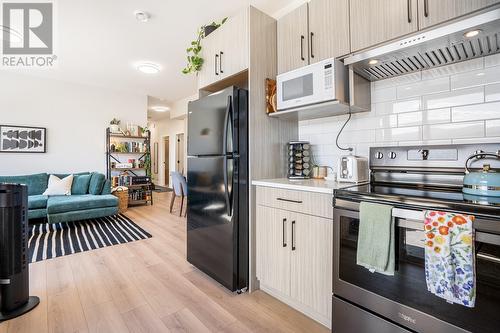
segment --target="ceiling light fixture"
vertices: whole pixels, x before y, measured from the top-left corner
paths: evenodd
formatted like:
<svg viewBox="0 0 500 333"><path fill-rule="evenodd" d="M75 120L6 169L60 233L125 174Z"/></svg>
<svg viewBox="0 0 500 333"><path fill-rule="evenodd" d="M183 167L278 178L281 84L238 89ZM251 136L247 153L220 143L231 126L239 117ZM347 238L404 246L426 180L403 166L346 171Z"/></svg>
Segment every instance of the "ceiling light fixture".
<svg viewBox="0 0 500 333"><path fill-rule="evenodd" d="M135 18L140 22L144 23L148 22L151 17L151 15L144 11L138 10L134 12L134 14Z"/></svg>
<svg viewBox="0 0 500 333"><path fill-rule="evenodd" d="M477 30L472 30L465 33L464 32L464 37L469 38L475 37L476 36L481 33L481 30L479 29Z"/></svg>
<svg viewBox="0 0 500 333"><path fill-rule="evenodd" d="M166 106L155 106L151 107L152 110L156 112L166 112L170 110L170 108Z"/></svg>
<svg viewBox="0 0 500 333"><path fill-rule="evenodd" d="M376 59L372 59L370 60L369 60L368 64L371 65L376 65L379 61Z"/></svg>
<svg viewBox="0 0 500 333"><path fill-rule="evenodd" d="M156 74L160 72L162 70L161 69L160 65L154 63L148 62L140 62L142 63L138 63L135 65L136 69L143 73L148 74Z"/></svg>

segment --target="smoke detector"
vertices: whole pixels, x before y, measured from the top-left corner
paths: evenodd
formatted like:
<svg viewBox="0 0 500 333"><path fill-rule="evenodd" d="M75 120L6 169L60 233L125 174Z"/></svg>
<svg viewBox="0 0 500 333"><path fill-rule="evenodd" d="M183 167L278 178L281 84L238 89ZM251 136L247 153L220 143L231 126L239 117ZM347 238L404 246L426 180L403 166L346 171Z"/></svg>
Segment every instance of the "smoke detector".
<svg viewBox="0 0 500 333"><path fill-rule="evenodd" d="M138 10L134 12L135 18L140 22L144 23L148 22L151 16L150 14L144 11Z"/></svg>

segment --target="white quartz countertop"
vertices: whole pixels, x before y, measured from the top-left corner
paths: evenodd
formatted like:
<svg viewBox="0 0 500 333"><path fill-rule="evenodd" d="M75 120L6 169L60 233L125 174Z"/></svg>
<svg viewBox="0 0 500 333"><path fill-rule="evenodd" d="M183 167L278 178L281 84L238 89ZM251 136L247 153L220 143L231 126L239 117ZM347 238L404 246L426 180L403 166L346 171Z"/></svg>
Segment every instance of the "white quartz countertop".
<svg viewBox="0 0 500 333"><path fill-rule="evenodd" d="M333 190L348 187L354 185L349 183L341 183L334 181L330 181L319 179L295 179L279 178L277 179L270 179L256 180L252 181L252 185L286 189L292 190L296 190L313 192L324 193L333 195Z"/></svg>

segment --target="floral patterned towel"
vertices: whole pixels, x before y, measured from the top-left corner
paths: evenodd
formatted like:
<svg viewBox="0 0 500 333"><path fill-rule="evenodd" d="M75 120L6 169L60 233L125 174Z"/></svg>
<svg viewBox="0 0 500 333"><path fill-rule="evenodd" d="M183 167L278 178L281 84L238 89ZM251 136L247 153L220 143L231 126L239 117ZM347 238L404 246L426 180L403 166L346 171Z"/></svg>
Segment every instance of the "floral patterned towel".
<svg viewBox="0 0 500 333"><path fill-rule="evenodd" d="M425 211L424 229L426 233L425 248L425 270L427 287L429 291L439 297L444 298L447 302L461 304L467 307L474 307L475 301L475 261L473 231L474 216L434 211Z"/></svg>

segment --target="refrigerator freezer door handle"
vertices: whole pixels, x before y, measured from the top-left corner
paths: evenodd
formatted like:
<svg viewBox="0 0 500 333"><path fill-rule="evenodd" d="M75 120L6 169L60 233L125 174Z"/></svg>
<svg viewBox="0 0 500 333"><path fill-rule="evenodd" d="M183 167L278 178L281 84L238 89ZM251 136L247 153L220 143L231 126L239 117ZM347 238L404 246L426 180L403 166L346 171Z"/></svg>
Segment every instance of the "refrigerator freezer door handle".
<svg viewBox="0 0 500 333"><path fill-rule="evenodd" d="M231 111L231 96L228 97L226 112L224 123L223 140L223 151L224 157L223 168L223 172L225 192L225 196L227 211L228 216L232 216L231 197L230 197L228 181L228 170L227 166L228 160L227 141L228 131L228 124L231 119L230 115Z"/></svg>

